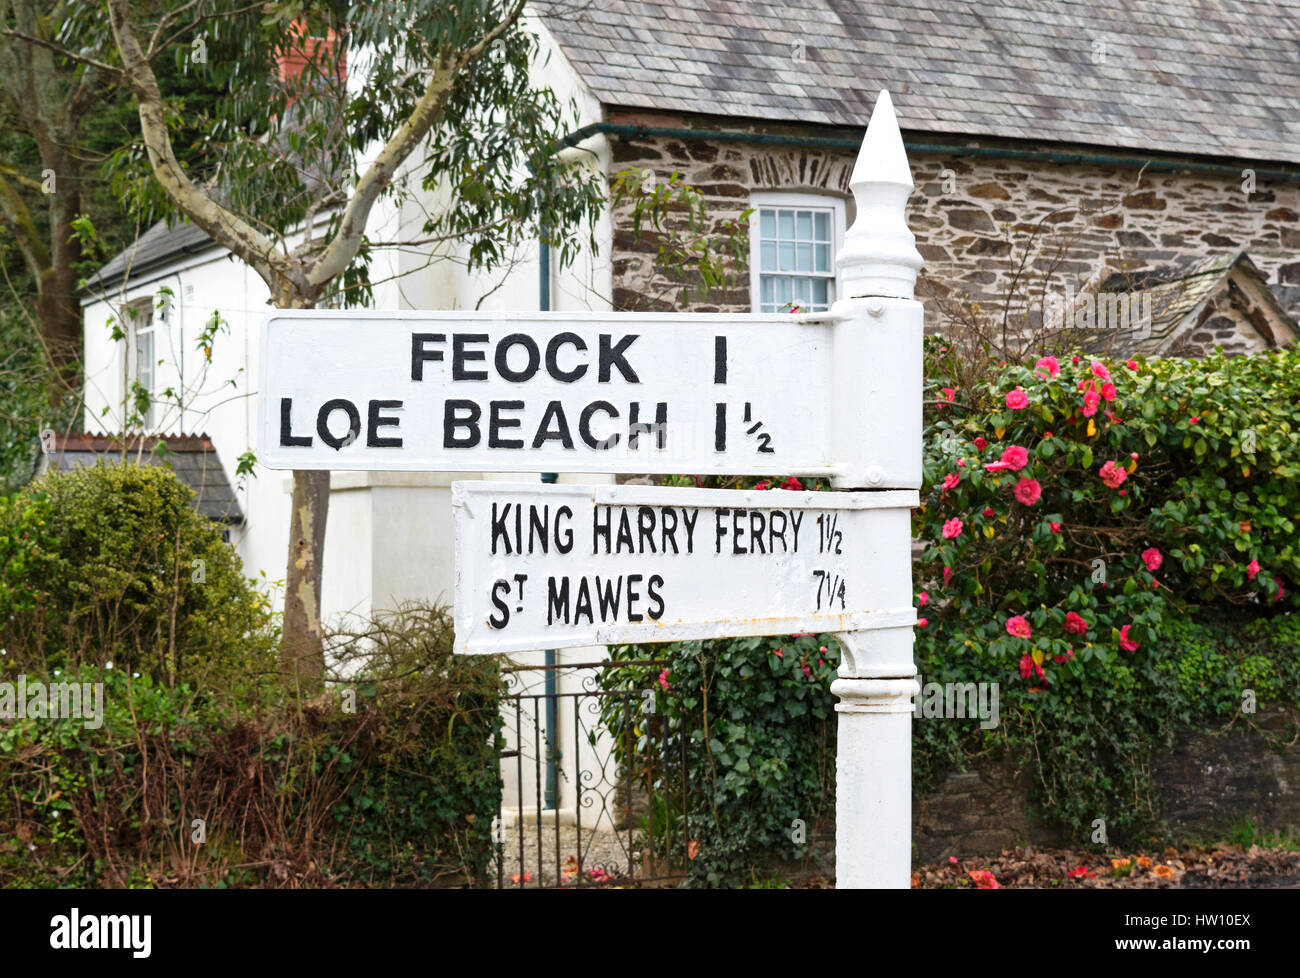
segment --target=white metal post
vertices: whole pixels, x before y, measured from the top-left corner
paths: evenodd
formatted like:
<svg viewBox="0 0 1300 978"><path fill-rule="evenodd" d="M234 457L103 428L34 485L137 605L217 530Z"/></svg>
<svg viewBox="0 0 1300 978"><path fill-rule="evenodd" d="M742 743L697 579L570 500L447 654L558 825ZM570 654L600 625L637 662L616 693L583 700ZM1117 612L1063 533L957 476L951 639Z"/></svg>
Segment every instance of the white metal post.
<svg viewBox="0 0 1300 978"><path fill-rule="evenodd" d="M921 480L922 305L914 299L915 279L923 263L905 219L905 205L914 185L889 93L880 92L850 181L858 212L837 260L837 300L833 308L835 364L833 439L840 468L833 480L837 488L864 490L920 488ZM918 688L912 652L913 632L911 625L838 634L843 656L832 691L838 698L836 888L908 888L910 879L911 837L911 715ZM911 578L911 565L896 570Z"/></svg>

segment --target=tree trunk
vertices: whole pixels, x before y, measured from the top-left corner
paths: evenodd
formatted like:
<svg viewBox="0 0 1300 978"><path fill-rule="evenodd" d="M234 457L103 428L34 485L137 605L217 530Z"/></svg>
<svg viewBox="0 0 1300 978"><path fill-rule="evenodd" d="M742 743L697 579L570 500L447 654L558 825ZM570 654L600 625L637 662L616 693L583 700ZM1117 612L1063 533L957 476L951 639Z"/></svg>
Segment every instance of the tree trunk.
<svg viewBox="0 0 1300 978"><path fill-rule="evenodd" d="M293 471L292 507L280 660L285 671L304 691L315 692L321 687L324 669L324 658L320 603L324 544L329 502L330 471Z"/></svg>

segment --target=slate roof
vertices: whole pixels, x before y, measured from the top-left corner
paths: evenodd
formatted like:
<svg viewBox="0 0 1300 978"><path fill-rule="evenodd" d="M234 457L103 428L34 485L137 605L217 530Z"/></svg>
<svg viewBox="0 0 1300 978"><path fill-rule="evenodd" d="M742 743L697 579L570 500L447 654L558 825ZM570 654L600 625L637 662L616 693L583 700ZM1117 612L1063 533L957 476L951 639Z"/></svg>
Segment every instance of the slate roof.
<svg viewBox="0 0 1300 978"><path fill-rule="evenodd" d="M1300 325L1283 307L1269 287L1258 268L1243 250L1231 254L1199 259L1185 259L1170 266L1133 273L1117 273L1108 277L1096 290L1100 293L1148 293L1151 301L1151 328L1136 338L1131 330L1078 330L1078 338L1083 348L1126 356L1135 354L1158 355L1168 352L1191 317L1221 292L1234 269L1241 267L1258 282L1260 294L1268 305L1273 319L1294 332L1300 332Z"/></svg>
<svg viewBox="0 0 1300 978"><path fill-rule="evenodd" d="M36 474L41 474L51 468L67 471L100 463L120 465L125 447L128 461L134 461L143 440L143 450L139 457L140 465L165 466L197 493L197 510L212 521L229 524L243 524L244 516L212 443L207 435L189 436L174 435L120 438L111 435L78 434L56 435L53 453L40 455ZM166 454L155 451L159 442L165 442Z"/></svg>
<svg viewBox="0 0 1300 978"><path fill-rule="evenodd" d="M1300 164L1300 3L1294 0L863 0L665 0L535 0L534 6L592 92L606 105L856 127L865 125L878 90L889 88L905 130L1070 143Z"/></svg>
<svg viewBox="0 0 1300 978"><path fill-rule="evenodd" d="M206 232L195 224L181 223L170 229L165 221L159 221L138 238L132 245L105 264L88 283L87 290L91 293L114 285L128 273L136 275L158 262L172 259L179 254L200 252L215 245Z"/></svg>

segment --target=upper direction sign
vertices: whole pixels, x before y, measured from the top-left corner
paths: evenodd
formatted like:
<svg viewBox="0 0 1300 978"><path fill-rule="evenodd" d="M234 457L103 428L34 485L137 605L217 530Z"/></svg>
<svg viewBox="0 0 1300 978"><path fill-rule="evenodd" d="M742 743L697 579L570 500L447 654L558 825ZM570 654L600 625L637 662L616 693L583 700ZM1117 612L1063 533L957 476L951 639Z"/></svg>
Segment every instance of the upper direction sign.
<svg viewBox="0 0 1300 978"><path fill-rule="evenodd" d="M778 315L725 314L351 312L275 311L263 329L258 458L270 468L364 470L522 471L832 475L832 323Z"/></svg>
<svg viewBox="0 0 1300 978"><path fill-rule="evenodd" d="M455 627L457 652L474 654L619 643L807 632L835 632L914 625L916 619L910 591L910 508L918 504L915 490L863 493L718 490L631 486L523 485L516 483L453 482L456 535Z"/></svg>

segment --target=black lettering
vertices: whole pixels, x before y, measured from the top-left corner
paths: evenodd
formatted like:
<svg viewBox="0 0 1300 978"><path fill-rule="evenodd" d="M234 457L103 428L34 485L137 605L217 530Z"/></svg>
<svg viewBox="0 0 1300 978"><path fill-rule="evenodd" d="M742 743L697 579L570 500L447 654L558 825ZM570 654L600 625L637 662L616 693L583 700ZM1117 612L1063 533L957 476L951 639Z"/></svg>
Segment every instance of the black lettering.
<svg viewBox="0 0 1300 978"><path fill-rule="evenodd" d="M723 453L726 449L726 404L722 402L718 402L715 406L715 451Z"/></svg>
<svg viewBox="0 0 1300 978"><path fill-rule="evenodd" d="M687 529L687 554L693 553L693 534L700 510L690 510L684 508L682 511L682 516Z"/></svg>
<svg viewBox="0 0 1300 978"><path fill-rule="evenodd" d="M650 553L656 553L653 537L656 521L653 509L648 506L639 506L637 520L639 545L639 553L644 554L648 546Z"/></svg>
<svg viewBox="0 0 1300 978"><path fill-rule="evenodd" d="M798 553L799 535L802 521L804 517L804 512L792 510L790 513L790 517L793 529L793 541L792 552Z"/></svg>
<svg viewBox="0 0 1300 978"><path fill-rule="evenodd" d="M546 555L549 551L548 527L549 521L549 506L542 506L540 514L537 506L530 504L529 515L529 525L528 554L539 552ZM540 552L535 545L538 538L540 537L541 545Z"/></svg>
<svg viewBox="0 0 1300 978"><path fill-rule="evenodd" d="M741 537L744 532L741 525L742 521L746 514L746 510L741 509L733 510L732 538L733 540L733 554L747 554L749 551L742 546L740 542Z"/></svg>
<svg viewBox="0 0 1300 978"><path fill-rule="evenodd" d="M631 402L629 410L628 446L629 450L638 448L639 436L643 433L656 435L656 449L661 450L665 449L666 440L667 402L658 402L656 406L655 424L639 423L639 402Z"/></svg>
<svg viewBox="0 0 1300 978"><path fill-rule="evenodd" d="M560 583L557 588L557 579L553 577L548 577L547 624L551 625L562 616L562 620L568 625L570 619L569 598L569 578L565 576L559 579Z"/></svg>
<svg viewBox="0 0 1300 978"><path fill-rule="evenodd" d="M557 552L561 554L567 554L573 550L573 528L566 527L562 532L560 524L562 518L571 519L573 515L572 510L568 505L558 507L555 519L554 528Z"/></svg>
<svg viewBox="0 0 1300 978"><path fill-rule="evenodd" d="M617 409L607 401L595 401L585 406L580 416L579 433L586 446L594 450L610 449L617 444L620 436L616 432L601 440L594 439L590 426L591 419L595 412L603 411L609 415L611 419L617 419L619 415Z"/></svg>
<svg viewBox="0 0 1300 978"><path fill-rule="evenodd" d="M762 511L753 509L750 513L750 523L749 530L751 541L751 550L756 553L766 553L763 538L766 522Z"/></svg>
<svg viewBox="0 0 1300 978"><path fill-rule="evenodd" d="M783 552L788 552L789 548L785 538L785 533L787 525L787 518L785 512L775 510L770 513L768 522L769 532L769 550L775 554L775 540L780 539ZM777 523L780 519L781 529L777 531Z"/></svg>
<svg viewBox="0 0 1300 978"><path fill-rule="evenodd" d="M280 431L280 445L294 447L309 447L313 441L310 436L294 436L291 432L291 422L292 398L281 398L280 407L280 416L281 420Z"/></svg>
<svg viewBox="0 0 1300 978"><path fill-rule="evenodd" d="M719 334L715 339L714 384L723 384L727 383L727 337Z"/></svg>
<svg viewBox="0 0 1300 978"><path fill-rule="evenodd" d="M620 509L620 520L616 543L615 553L634 553L634 547L629 514L626 509Z"/></svg>
<svg viewBox="0 0 1300 978"><path fill-rule="evenodd" d="M475 333L477 334L453 334L452 380L457 381L476 381L489 379L487 370L468 370L465 365L470 361L486 361L486 352L479 350L466 350L467 345L473 343L488 343L489 334Z"/></svg>
<svg viewBox="0 0 1300 978"><path fill-rule="evenodd" d="M510 614L508 604L501 599L500 595L503 591L508 595L510 591L510 582L503 580L498 580L493 584L491 598L493 606L497 609L497 613L490 616L488 621L491 626L498 629L505 627L509 620Z"/></svg>
<svg viewBox="0 0 1300 978"><path fill-rule="evenodd" d="M505 520L509 513L512 504L506 502L498 517L498 503L493 501L490 521L491 533L491 553L494 555L498 553L498 537L504 542L504 552L508 555L512 554L509 535Z"/></svg>
<svg viewBox="0 0 1300 978"><path fill-rule="evenodd" d="M510 382L526 382L536 374L540 363L540 352L534 340L526 334L517 333L506 336L497 344L495 355L495 366L499 375ZM509 365L508 356L510 348L516 345L522 346L527 352L527 365L523 371L515 371Z"/></svg>
<svg viewBox="0 0 1300 978"><path fill-rule="evenodd" d="M610 507L594 506L593 511L593 554L599 553L598 547L602 536L605 544L605 553L610 554L611 538L611 527L612 511ZM605 519L602 526L601 519L602 508L604 513Z"/></svg>
<svg viewBox="0 0 1300 978"><path fill-rule="evenodd" d="M573 450L574 446L561 401L555 400L549 402L546 408L532 444L532 449L538 449L551 440L559 440L565 450ZM553 418L557 428L553 431L549 428Z"/></svg>
<svg viewBox="0 0 1300 978"><path fill-rule="evenodd" d="M594 615L588 579L584 576L579 578L580 582L575 603L573 619L575 625L579 623L579 619L585 614L588 624L594 624Z"/></svg>
<svg viewBox="0 0 1300 978"><path fill-rule="evenodd" d="M673 507L664 507L661 511L660 517L661 529L661 551L666 553L670 542L675 555L680 553L676 538L676 531L678 523L678 517Z"/></svg>
<svg viewBox="0 0 1300 978"><path fill-rule="evenodd" d="M658 621L662 616L664 611L664 601L656 588L664 586L664 579L656 574L649 577L647 592L648 599L652 602L651 606L647 611L647 616L652 620Z"/></svg>
<svg viewBox="0 0 1300 978"><path fill-rule="evenodd" d="M610 382L611 368L616 366L628 383L639 383L639 379L624 356L627 349L638 338L638 334L625 335L616 345L610 346L611 334L601 334L599 338L599 355L598 382L603 383Z"/></svg>
<svg viewBox="0 0 1300 978"><path fill-rule="evenodd" d="M479 422L481 417L481 409L478 404L472 401L460 399L447 399L444 405L444 448L475 448L480 440ZM467 435L458 437L455 433L458 428L466 429Z"/></svg>
<svg viewBox="0 0 1300 978"><path fill-rule="evenodd" d="M400 410L404 404L401 400L370 400L369 405L368 416L367 447L402 447L402 437L381 437L378 433L378 428L400 425L400 419L390 416L382 416L379 412L385 409L391 409Z"/></svg>
<svg viewBox="0 0 1300 978"><path fill-rule="evenodd" d="M416 381L423 381L423 366L425 361L443 361L443 354L442 350L425 350L425 344L429 342L438 343L445 343L445 334L437 333L412 333L411 364L411 380Z"/></svg>
<svg viewBox="0 0 1300 978"><path fill-rule="evenodd" d="M361 421L359 412L353 403L345 399L332 399L324 404L319 410L317 420L317 434L323 442L338 451L355 441L361 431ZM329 416L336 410L344 410L348 419L348 433L343 437L336 437L330 431L328 425Z"/></svg>
<svg viewBox="0 0 1300 978"><path fill-rule="evenodd" d="M565 383L572 383L584 376L588 369L588 365L584 363L578 365L569 371L562 370L558 365L558 352L561 346L568 344L578 351L584 353L587 349L587 345L577 334L570 332L562 332L553 337L548 343L546 351L546 368L550 376L556 380Z"/></svg>
<svg viewBox="0 0 1300 978"><path fill-rule="evenodd" d="M601 579L598 575L595 580L601 620L603 622L617 619L622 592L623 579L620 575L612 580L606 579L603 584Z"/></svg>
<svg viewBox="0 0 1300 978"><path fill-rule="evenodd" d="M640 595L638 591L634 590L635 585L641 581L643 577L641 574L629 574L627 578L627 617L629 622L639 622L643 621L643 615L634 610L634 604L640 600Z"/></svg>
<svg viewBox="0 0 1300 978"><path fill-rule="evenodd" d="M500 429L519 428L522 422L517 418L502 418L501 411L523 410L525 403L521 400L498 401L493 399L490 403L489 437L488 442L488 448L516 449L524 448L524 441L520 439L504 439L500 437Z"/></svg>
<svg viewBox="0 0 1300 978"><path fill-rule="evenodd" d="M721 540L726 532L723 522L724 517L731 512L727 509L719 509L715 511L715 554L721 554Z"/></svg>

